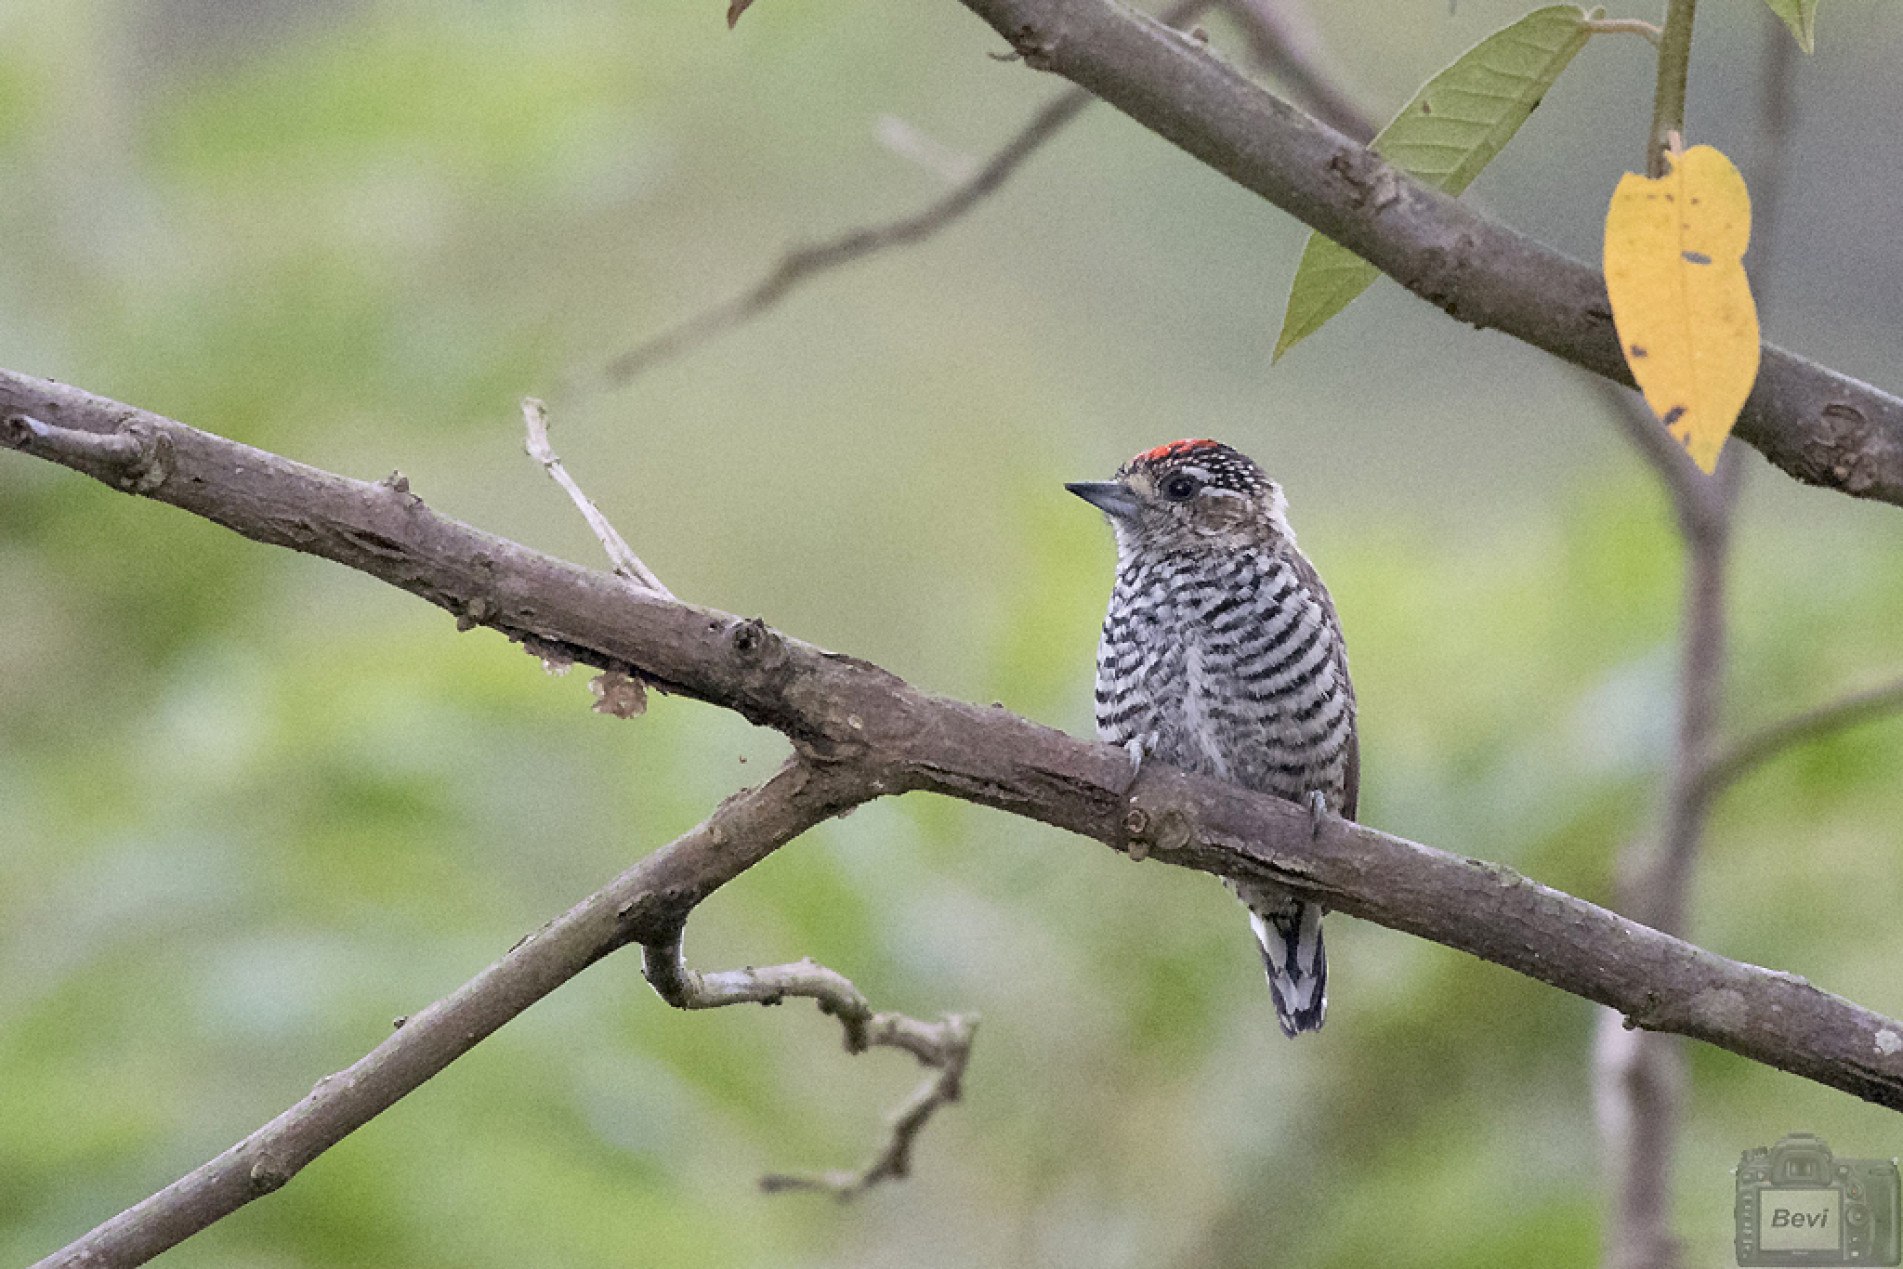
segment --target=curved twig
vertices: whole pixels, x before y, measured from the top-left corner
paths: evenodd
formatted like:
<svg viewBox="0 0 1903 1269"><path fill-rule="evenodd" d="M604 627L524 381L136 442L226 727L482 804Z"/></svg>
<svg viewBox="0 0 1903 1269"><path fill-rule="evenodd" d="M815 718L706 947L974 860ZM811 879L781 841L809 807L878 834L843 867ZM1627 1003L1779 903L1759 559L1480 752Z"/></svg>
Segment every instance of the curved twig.
<svg viewBox="0 0 1903 1269"><path fill-rule="evenodd" d="M765 276L742 294L700 313L613 358L601 370L595 384L579 383L573 390L577 395L623 386L654 366L675 358L773 309L803 282L891 248L908 245L933 236L974 209L1094 99L1086 92L1071 89L1052 99L968 181L956 187L922 211L891 222L854 229L826 241L788 250ZM1197 11L1211 0L1181 7Z"/></svg>
<svg viewBox="0 0 1903 1269"><path fill-rule="evenodd" d="M1711 760L1702 770L1698 780L1700 796L1709 801L1786 750L1903 710L1903 677L1890 682L1851 693L1760 729L1740 740Z"/></svg>
<svg viewBox="0 0 1903 1269"><path fill-rule="evenodd" d="M915 244L938 234L969 214L1020 170L1027 161L1096 99L1082 88L1062 92L1039 109L1010 140L967 177L923 210L888 222L852 229L822 242L790 249L750 288L617 355L602 368L593 382L578 382L569 390L579 395L623 386L645 373L769 312L804 283L892 248ZM1289 88L1295 97L1329 124L1364 141L1373 135L1374 125L1319 67L1312 39L1298 15L1272 0L1183 0L1160 13L1158 22L1179 28L1220 3L1234 16L1258 65Z"/></svg>
<svg viewBox="0 0 1903 1269"><path fill-rule="evenodd" d="M858 1054L872 1047L900 1047L933 1072L893 1115L887 1138L869 1164L856 1171L834 1171L816 1175L768 1174L759 1182L765 1191L820 1190L846 1202L882 1182L908 1176L912 1149L919 1133L938 1109L959 1099L977 1024L976 1015L953 1014L931 1024L896 1013L874 1012L859 989L847 978L809 958L793 964L712 972L697 972L685 965L680 935L644 947L643 971L658 995L677 1008L692 1010L751 1003L774 1006L789 998L810 998L843 1025L847 1052Z"/></svg>
<svg viewBox="0 0 1903 1269"><path fill-rule="evenodd" d="M977 1020L973 1015L949 1014L936 1024L922 1024L885 1013L874 1017L871 1043L895 1043L907 1048L933 1071L892 1115L886 1140L865 1167L854 1171L834 1171L815 1175L770 1173L759 1181L765 1192L816 1191L828 1193L844 1203L885 1181L902 1179L910 1174L912 1149L920 1132L939 1109L961 1098L963 1074L968 1063ZM907 1041L884 1040L880 1019L934 1029L929 1037L908 1036ZM920 1050L928 1044L934 1055L928 1058Z"/></svg>

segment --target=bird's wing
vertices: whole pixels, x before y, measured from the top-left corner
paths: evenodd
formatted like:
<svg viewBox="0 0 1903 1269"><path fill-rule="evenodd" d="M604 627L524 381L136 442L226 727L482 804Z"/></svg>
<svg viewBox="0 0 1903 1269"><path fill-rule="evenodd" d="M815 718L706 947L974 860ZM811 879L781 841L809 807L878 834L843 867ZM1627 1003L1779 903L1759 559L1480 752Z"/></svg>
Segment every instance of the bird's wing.
<svg viewBox="0 0 1903 1269"><path fill-rule="evenodd" d="M1325 618L1335 635L1334 652L1335 668L1348 695L1351 709L1355 707L1354 687L1348 669L1345 639L1342 634L1338 614L1330 594L1315 568L1303 553L1298 549L1290 551L1292 562L1300 578L1319 599L1324 610ZM1358 807L1360 764L1357 722L1350 730L1347 744L1342 805L1336 810L1345 818L1352 820L1356 818Z"/></svg>
<svg viewBox="0 0 1903 1269"><path fill-rule="evenodd" d="M1345 768L1343 805L1339 814L1352 821L1357 817L1360 768L1358 730L1351 730L1348 741Z"/></svg>

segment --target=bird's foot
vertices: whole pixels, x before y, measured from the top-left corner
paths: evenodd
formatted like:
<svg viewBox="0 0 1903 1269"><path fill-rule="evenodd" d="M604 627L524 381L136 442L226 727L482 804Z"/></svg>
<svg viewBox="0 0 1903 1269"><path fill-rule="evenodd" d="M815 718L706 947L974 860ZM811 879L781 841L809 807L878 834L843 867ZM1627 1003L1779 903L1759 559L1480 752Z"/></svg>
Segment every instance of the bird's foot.
<svg viewBox="0 0 1903 1269"><path fill-rule="evenodd" d="M1133 790L1141 773L1146 754L1143 742L1140 738L1133 738L1125 742L1123 746L1130 760L1130 770L1127 780L1119 791L1119 797L1128 797Z"/></svg>
<svg viewBox="0 0 1903 1269"><path fill-rule="evenodd" d="M1328 807L1324 796L1319 790L1312 790L1308 793L1306 801L1310 813L1311 827L1311 841L1318 841L1328 814Z"/></svg>
<svg viewBox="0 0 1903 1269"><path fill-rule="evenodd" d="M1127 781L1119 792L1119 797L1128 798L1133 791L1140 776L1145 756L1145 749L1141 738L1133 738L1125 743L1124 747L1130 759L1130 773ZM1140 862L1147 858L1149 853L1149 841L1133 834L1126 842L1126 853L1133 862ZM1142 814L1139 810L1132 814Z"/></svg>

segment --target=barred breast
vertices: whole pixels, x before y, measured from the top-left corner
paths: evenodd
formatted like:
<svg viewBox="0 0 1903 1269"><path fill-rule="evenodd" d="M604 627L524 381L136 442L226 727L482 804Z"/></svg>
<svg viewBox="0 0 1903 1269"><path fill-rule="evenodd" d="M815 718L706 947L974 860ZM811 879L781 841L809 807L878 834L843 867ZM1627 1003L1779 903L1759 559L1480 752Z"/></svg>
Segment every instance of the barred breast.
<svg viewBox="0 0 1903 1269"><path fill-rule="evenodd" d="M1317 791L1337 814L1354 815L1355 703L1339 626L1328 594L1300 552L1288 547L1217 555L1135 554L1121 564L1099 647L1096 705L1099 735L1115 744L1142 743L1144 754L1190 771L1228 779L1255 790L1298 801Z"/></svg>

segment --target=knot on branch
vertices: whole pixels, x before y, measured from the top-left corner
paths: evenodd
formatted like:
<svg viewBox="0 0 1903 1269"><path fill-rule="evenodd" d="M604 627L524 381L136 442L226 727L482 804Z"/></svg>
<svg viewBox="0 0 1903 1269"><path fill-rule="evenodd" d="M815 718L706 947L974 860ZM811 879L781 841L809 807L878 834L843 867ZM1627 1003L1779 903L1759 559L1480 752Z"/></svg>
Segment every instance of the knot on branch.
<svg viewBox="0 0 1903 1269"><path fill-rule="evenodd" d="M755 617L734 623L729 630L730 643L737 657L749 667L767 671L778 669L789 660L783 638L760 618Z"/></svg>
<svg viewBox="0 0 1903 1269"><path fill-rule="evenodd" d="M1013 30L1009 38L1015 52L1027 67L1042 71L1051 71L1058 44L1057 36L1042 31L1032 24L1026 23Z"/></svg>
<svg viewBox="0 0 1903 1269"><path fill-rule="evenodd" d="M1198 836L1194 817L1179 807L1172 805L1153 810L1138 803L1137 797L1132 795L1121 825L1126 833L1125 852L1134 861L1142 861L1157 852L1168 854L1188 846Z"/></svg>
<svg viewBox="0 0 1903 1269"><path fill-rule="evenodd" d="M1814 437L1803 449L1804 470L1795 473L1810 483L1839 486L1851 493L1860 495L1871 489L1879 480L1878 440L1868 418L1861 410L1846 402L1834 401L1825 405L1819 414Z"/></svg>
<svg viewBox="0 0 1903 1269"><path fill-rule="evenodd" d="M456 627L459 632L467 632L489 622L499 615L500 609L494 602L483 596L475 596L468 600L456 617Z"/></svg>
<svg viewBox="0 0 1903 1269"><path fill-rule="evenodd" d="M1357 210L1370 210L1378 214L1398 202L1401 196L1402 180L1394 168L1372 151L1358 147L1341 149L1331 156L1327 165L1329 172L1339 178L1351 191L1350 205Z"/></svg>
<svg viewBox="0 0 1903 1269"><path fill-rule="evenodd" d="M267 1156L254 1162L248 1173L249 1187L255 1195L261 1196L269 1194L283 1187L294 1175L295 1170L280 1161Z"/></svg>

